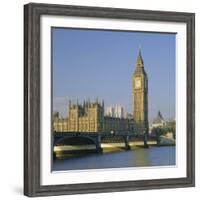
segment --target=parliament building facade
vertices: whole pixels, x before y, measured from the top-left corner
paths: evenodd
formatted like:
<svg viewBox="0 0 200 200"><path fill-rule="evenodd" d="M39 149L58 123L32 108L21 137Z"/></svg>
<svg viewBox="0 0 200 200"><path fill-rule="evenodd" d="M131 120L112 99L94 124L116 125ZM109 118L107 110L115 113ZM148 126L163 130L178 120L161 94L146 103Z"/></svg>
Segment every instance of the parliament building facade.
<svg viewBox="0 0 200 200"><path fill-rule="evenodd" d="M113 131L115 132L128 131L133 130L134 126L134 123L132 119L120 118L114 117L104 116L104 104L103 102L101 103L97 101L95 102L86 101L82 105L77 103L72 105L70 101L68 107L68 117L63 119L59 117L58 113L54 113L54 123L53 127L55 132L109 132Z"/></svg>
<svg viewBox="0 0 200 200"><path fill-rule="evenodd" d="M144 65L143 61L140 50L139 53L136 64L136 67L132 77L132 81L133 107L133 118L127 118L106 116L104 113L104 104L103 100L101 103L97 100L94 102L87 101L82 104L76 103L72 103L69 100L68 107L68 113L67 118L60 118L58 113L54 113L53 120L53 131L56 132L104 132L108 133L121 132L134 132L137 126L144 131L142 132L148 131L148 80L147 75L144 69Z"/></svg>

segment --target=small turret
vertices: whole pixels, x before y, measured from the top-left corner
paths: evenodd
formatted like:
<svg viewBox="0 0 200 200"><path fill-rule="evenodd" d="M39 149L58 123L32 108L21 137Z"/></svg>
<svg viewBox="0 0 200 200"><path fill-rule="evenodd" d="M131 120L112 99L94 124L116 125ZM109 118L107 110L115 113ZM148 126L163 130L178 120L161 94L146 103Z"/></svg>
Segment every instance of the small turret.
<svg viewBox="0 0 200 200"><path fill-rule="evenodd" d="M83 108L85 108L86 104L85 99L83 103Z"/></svg>
<svg viewBox="0 0 200 200"><path fill-rule="evenodd" d="M72 99L71 101L70 99L71 103L71 108L75 107L74 106Z"/></svg>
<svg viewBox="0 0 200 200"><path fill-rule="evenodd" d="M102 108L104 108L104 100L102 100Z"/></svg>
<svg viewBox="0 0 200 200"><path fill-rule="evenodd" d="M56 120L54 119L59 119L59 111L58 113L57 111L53 113L53 119Z"/></svg>
<svg viewBox="0 0 200 200"><path fill-rule="evenodd" d="M96 97L96 104L98 104L98 97Z"/></svg>
<svg viewBox="0 0 200 200"><path fill-rule="evenodd" d="M68 105L68 117L70 115L70 111L72 107L71 106L71 100L69 98Z"/></svg>
<svg viewBox="0 0 200 200"><path fill-rule="evenodd" d="M79 103L78 105L78 97L77 99L76 105L78 108Z"/></svg>
<svg viewBox="0 0 200 200"><path fill-rule="evenodd" d="M72 108L71 107L71 100L69 100L68 103L68 109Z"/></svg>

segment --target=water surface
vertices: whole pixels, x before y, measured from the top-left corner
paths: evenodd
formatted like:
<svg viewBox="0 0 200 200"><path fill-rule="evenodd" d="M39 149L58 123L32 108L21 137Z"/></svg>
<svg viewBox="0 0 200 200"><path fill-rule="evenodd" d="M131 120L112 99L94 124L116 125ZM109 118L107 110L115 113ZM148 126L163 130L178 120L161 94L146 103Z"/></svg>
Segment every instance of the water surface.
<svg viewBox="0 0 200 200"><path fill-rule="evenodd" d="M93 154L77 158L73 158L60 160L54 160L53 165L53 171L66 170L70 170L93 169L114 168L135 167L158 166L162 166L175 165L175 146L165 146L163 147L151 147L147 149L141 148L133 150L127 151L117 152L113 152L98 154Z"/></svg>

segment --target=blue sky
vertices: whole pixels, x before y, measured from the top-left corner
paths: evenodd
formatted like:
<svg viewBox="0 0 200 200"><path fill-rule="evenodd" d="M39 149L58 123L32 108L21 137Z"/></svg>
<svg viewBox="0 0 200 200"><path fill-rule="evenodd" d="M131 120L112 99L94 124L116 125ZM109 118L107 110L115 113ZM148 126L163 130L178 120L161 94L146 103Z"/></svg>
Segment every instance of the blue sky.
<svg viewBox="0 0 200 200"><path fill-rule="evenodd" d="M165 118L175 118L175 34L154 33L142 32L106 31L95 30L73 29L53 28L52 40L53 80L53 111L59 111L62 116L66 117L68 99L72 99L75 103L78 97L79 103L88 98L95 100L97 96L100 100L104 99L105 107L108 106L118 104L124 107L127 112L132 112L132 75L134 71L139 48L140 46L144 62L144 66L148 76L149 84L149 93L148 97L149 103L149 121L151 122L159 109Z"/></svg>

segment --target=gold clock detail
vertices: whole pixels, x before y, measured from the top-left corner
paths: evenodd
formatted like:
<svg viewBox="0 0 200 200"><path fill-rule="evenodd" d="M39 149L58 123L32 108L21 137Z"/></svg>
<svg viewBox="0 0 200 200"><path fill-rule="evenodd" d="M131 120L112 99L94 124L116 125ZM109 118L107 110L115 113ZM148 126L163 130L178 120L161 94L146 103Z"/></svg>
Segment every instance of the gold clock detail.
<svg viewBox="0 0 200 200"><path fill-rule="evenodd" d="M136 89L140 89L141 87L141 80L140 79L136 79L135 82L135 87Z"/></svg>

